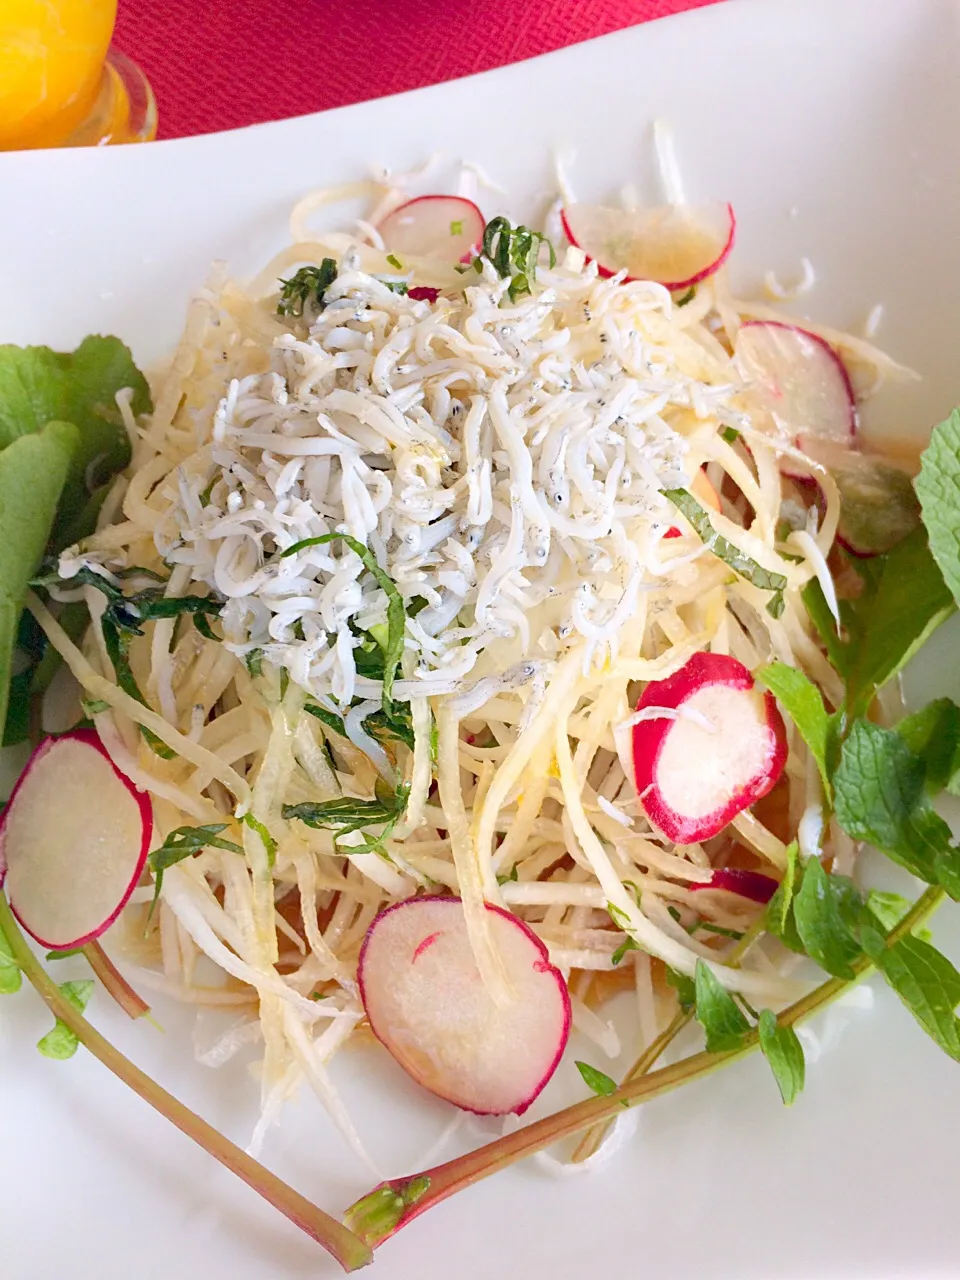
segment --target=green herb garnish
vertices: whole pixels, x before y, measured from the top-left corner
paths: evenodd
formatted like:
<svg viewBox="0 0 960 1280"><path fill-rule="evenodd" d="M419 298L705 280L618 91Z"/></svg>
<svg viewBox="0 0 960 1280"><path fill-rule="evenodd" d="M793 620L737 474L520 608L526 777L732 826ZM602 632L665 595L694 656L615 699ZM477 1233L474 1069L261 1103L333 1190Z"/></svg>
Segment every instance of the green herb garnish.
<svg viewBox="0 0 960 1280"><path fill-rule="evenodd" d="M767 605L767 610L775 617L779 617L783 609L783 593L787 586L787 579L784 575L767 570L733 546L729 541L716 532L707 511L688 491L682 489L664 490L663 495L681 512L710 551L746 580L761 589L773 592L773 596Z"/></svg>
<svg viewBox="0 0 960 1280"><path fill-rule="evenodd" d="M152 915L160 895L165 870L209 847L213 847L240 854L244 852L240 845L221 837L220 833L228 828L227 822L192 827L186 826L175 829L168 835L161 846L151 852L148 857L148 866L155 876L154 894L148 917Z"/></svg>
<svg viewBox="0 0 960 1280"><path fill-rule="evenodd" d="M319 266L306 266L299 269L291 278L280 280L281 291L277 309L278 314L300 318L309 308L319 312L324 307L326 291L336 279L339 271L336 261L330 258L324 258Z"/></svg>

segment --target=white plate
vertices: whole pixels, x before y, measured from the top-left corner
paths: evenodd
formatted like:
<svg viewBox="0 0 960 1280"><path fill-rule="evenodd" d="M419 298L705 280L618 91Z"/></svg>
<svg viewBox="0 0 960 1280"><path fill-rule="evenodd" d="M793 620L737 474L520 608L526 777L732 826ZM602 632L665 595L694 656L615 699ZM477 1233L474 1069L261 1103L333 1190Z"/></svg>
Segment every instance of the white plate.
<svg viewBox="0 0 960 1280"><path fill-rule="evenodd" d="M147 362L167 349L179 330L186 298L217 256L246 273L283 241L289 204L312 185L361 176L371 159L406 168L436 149L478 161L511 192L508 210L528 214L551 185L551 148L577 149L570 170L581 193L599 198L632 181L652 200L649 125L656 115L671 122L690 199L732 199L741 225L734 274L755 289L766 267L790 277L806 254L817 269L817 286L796 310L854 328L879 301L885 308L880 340L925 379L878 402L869 428L924 431L960 398L960 28L953 0L736 0L468 80L330 113L232 133L126 149L0 156L0 340L72 346L90 331L116 331ZM923 1037L892 998L878 991L875 1010L836 1010L816 1026L829 1045L792 1112L783 1110L764 1064L752 1060L641 1111L638 1135L614 1165L590 1178L555 1181L532 1163L488 1181L407 1228L379 1254L375 1272L386 1280L529 1275L544 1280L645 1275L745 1280L958 1275L956 1068ZM49 1063L31 1048L48 1023L36 1000L26 992L0 1006L0 1270L6 1280L58 1280L63 1273L106 1280L334 1276L336 1265L82 1054L68 1064ZM123 1022L99 1001L93 1015L138 1061L242 1144L254 1123L256 1088L241 1066L217 1073L193 1064L188 1017L161 1006L166 1035ZM393 1173L411 1171L449 1116L372 1052L345 1058L337 1073L371 1147ZM372 1184L311 1098L294 1102L265 1148L268 1163L335 1212ZM922 673L930 689L947 690L951 637L944 635Z"/></svg>

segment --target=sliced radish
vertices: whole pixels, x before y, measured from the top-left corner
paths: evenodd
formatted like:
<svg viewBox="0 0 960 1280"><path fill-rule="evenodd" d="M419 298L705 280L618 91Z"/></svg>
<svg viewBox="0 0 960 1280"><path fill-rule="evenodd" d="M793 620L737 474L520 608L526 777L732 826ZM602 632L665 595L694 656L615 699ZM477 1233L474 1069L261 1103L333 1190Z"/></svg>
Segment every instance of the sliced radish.
<svg viewBox="0 0 960 1280"><path fill-rule="evenodd" d="M460 263L476 251L482 240L485 223L482 213L473 202L461 197L442 195L426 195L411 200L401 205L386 216L378 228L387 251L393 254L436 258L446 262Z"/></svg>
<svg viewBox="0 0 960 1280"><path fill-rule="evenodd" d="M797 444L807 455L827 468L838 487L842 507L836 538L851 553L861 558L886 553L920 524L920 507L909 473L885 459L864 454L801 434Z"/></svg>
<svg viewBox="0 0 960 1280"><path fill-rule="evenodd" d="M761 873L749 870L736 868L722 868L714 871L709 881L691 883L689 887L693 890L705 889L724 890L762 904L769 902L778 887L778 881Z"/></svg>
<svg viewBox="0 0 960 1280"><path fill-rule="evenodd" d="M704 470L700 469L690 485L690 491L700 502L704 506L717 512L721 511L720 499L715 488L709 480ZM671 526L663 536L672 539L682 536L679 527Z"/></svg>
<svg viewBox="0 0 960 1280"><path fill-rule="evenodd" d="M821 337L799 327L776 321L745 322L737 336L734 355L737 365L749 388L749 395L762 414L772 415L795 439L802 433L840 446L851 445L856 434L858 419L855 395L848 373L838 353Z"/></svg>
<svg viewBox="0 0 960 1280"><path fill-rule="evenodd" d="M495 1002L484 985L472 951L461 901L451 897L414 898L385 909L370 925L359 958L358 975L361 997L373 1032L405 1070L425 1088L465 1110L480 1114L522 1114L540 1093L558 1065L570 1034L571 1001L562 974L550 964L546 948L527 925L506 910L486 904L493 944L502 957L515 997L503 1007Z"/></svg>
<svg viewBox="0 0 960 1280"><path fill-rule="evenodd" d="M750 671L737 660L721 654L698 653L670 678L647 685L637 708L662 708L680 712L680 716L645 719L633 726L634 779L646 814L661 831L679 845L702 841L720 832L736 815L770 791L782 773L787 757L787 734L773 695L756 688Z"/></svg>
<svg viewBox="0 0 960 1280"><path fill-rule="evenodd" d="M734 246L736 223L733 207L727 203L694 208L682 204L630 210L576 203L560 211L563 227L569 241L595 261L601 274L607 277L626 270L628 279L656 281L672 291L687 289L714 274L725 262Z"/></svg>
<svg viewBox="0 0 960 1280"><path fill-rule="evenodd" d="M44 947L57 950L72 949L95 939L114 922L136 886L146 861L153 827L151 799L117 770L93 730L77 730L62 736L46 738L35 750L16 785L0 821L0 885L5 885L10 906L24 928Z"/></svg>
<svg viewBox="0 0 960 1280"><path fill-rule="evenodd" d="M426 286L416 286L408 290L408 297L413 300L424 300L432 304L435 303L440 293L440 289Z"/></svg>

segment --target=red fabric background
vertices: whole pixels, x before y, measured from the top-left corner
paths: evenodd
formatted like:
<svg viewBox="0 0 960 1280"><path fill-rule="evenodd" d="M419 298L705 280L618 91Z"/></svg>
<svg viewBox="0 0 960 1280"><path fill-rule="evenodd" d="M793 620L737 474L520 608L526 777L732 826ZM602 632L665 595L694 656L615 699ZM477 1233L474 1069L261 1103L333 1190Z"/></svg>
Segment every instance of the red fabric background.
<svg viewBox="0 0 960 1280"><path fill-rule="evenodd" d="M167 138L212 131L311 112L411 89L504 65L648 20L703 6L712 0L177 0L120 0L115 44L139 62L151 80L159 105L159 136Z"/></svg>

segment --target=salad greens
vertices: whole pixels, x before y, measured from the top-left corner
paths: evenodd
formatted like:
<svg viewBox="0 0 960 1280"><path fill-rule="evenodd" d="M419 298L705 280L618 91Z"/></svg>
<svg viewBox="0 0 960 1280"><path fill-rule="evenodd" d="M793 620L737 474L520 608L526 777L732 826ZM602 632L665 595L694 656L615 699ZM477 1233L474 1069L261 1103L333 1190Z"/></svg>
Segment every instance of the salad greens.
<svg viewBox="0 0 960 1280"><path fill-rule="evenodd" d="M38 684L45 644L25 645L25 664L10 688L24 596L46 548L55 552L90 531L111 479L130 462L130 444L116 400L117 393L129 388L131 409L136 415L152 408L148 386L125 345L115 337L88 336L73 353L57 353L46 347L0 346L0 724L6 724L5 742L25 738L30 700L51 678L50 662Z"/></svg>

